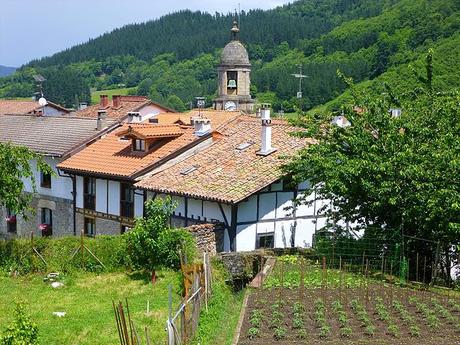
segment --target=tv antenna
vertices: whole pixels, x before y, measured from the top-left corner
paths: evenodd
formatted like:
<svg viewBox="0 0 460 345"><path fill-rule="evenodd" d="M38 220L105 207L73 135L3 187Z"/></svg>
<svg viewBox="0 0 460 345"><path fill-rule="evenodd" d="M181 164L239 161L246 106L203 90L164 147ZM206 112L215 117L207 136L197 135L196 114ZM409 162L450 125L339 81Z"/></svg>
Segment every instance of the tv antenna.
<svg viewBox="0 0 460 345"><path fill-rule="evenodd" d="M204 108L206 103L205 98L206 97L195 97L196 101L197 101L197 105L199 112L199 117L202 117L202 111Z"/></svg>
<svg viewBox="0 0 460 345"><path fill-rule="evenodd" d="M307 78L308 76L303 74L302 67L301 63L296 66L299 68L299 73L290 74L295 77L299 79L299 86L297 94L297 98L300 99L302 98L302 79Z"/></svg>

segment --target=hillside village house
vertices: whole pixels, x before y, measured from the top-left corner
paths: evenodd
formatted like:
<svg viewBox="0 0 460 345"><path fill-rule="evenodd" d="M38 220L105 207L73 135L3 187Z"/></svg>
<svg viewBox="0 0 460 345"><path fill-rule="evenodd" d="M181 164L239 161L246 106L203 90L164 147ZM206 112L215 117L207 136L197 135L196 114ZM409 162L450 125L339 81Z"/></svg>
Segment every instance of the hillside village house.
<svg viewBox="0 0 460 345"><path fill-rule="evenodd" d="M146 122L142 123L129 122L125 123L108 135L58 165L59 169L76 178L76 220L78 229L84 229L88 235L105 234L117 234L122 233L133 226L134 218L142 216L146 193L133 187L140 177L156 167L171 165L187 156L192 154L201 147L208 144L212 139L212 133L197 131L195 126L190 125L190 117L187 125L182 124L185 120L184 115L168 114L161 114L156 117L155 123ZM209 114L209 118L216 118L215 123L219 123L230 116L234 117L236 113L218 114Z"/></svg>
<svg viewBox="0 0 460 345"><path fill-rule="evenodd" d="M70 110L52 102L47 102L46 106L41 106L38 101L14 100L0 100L0 114L15 114L20 115L25 114L32 115L55 116L65 115L70 113Z"/></svg>
<svg viewBox="0 0 460 345"><path fill-rule="evenodd" d="M57 117L30 115L0 115L0 141L4 143L9 142L16 145L23 145L34 151L43 155L46 161L54 171L55 175L45 174L35 168L35 162L31 162L36 182L37 194L33 197L31 206L35 211L35 215L30 214L28 219L12 214L10 210L0 206L0 237L19 236L28 236L32 230L35 234L52 235L74 234L73 180L68 176L62 174L56 167L58 163L67 158L104 134L110 127L103 129L99 120L61 116ZM26 179L24 193L32 193L31 181Z"/></svg>
<svg viewBox="0 0 460 345"><path fill-rule="evenodd" d="M269 109L262 109L262 119L240 114L213 132L214 140L200 151L173 165L156 167L134 186L147 190L147 199L169 195L177 202L178 206L173 215L173 223L181 227L196 223L215 222L223 223L224 229L223 251L246 251L264 247L311 247L314 233L325 224L325 219L319 212L321 202L293 207L293 200L303 196L306 185L290 186L282 178L281 166L285 161L283 157L292 155L298 150L308 145L310 141L289 135L296 129L282 120L270 120Z"/></svg>
<svg viewBox="0 0 460 345"><path fill-rule="evenodd" d="M250 96L250 66L245 48L237 39L235 25L232 30L232 40L223 51L219 72L219 94L214 103L214 109L200 109L180 114L139 96L114 96L111 101L103 95L99 104L77 111L73 115L97 121L99 129L114 120L113 125L88 146L72 152L64 141L55 140L63 146L55 165L66 184L63 188L67 209L58 218L65 222L73 219L73 234L83 229L87 235L124 233L133 226L135 218L143 216L145 200L170 195L178 204L170 223L179 227L203 222L221 225L219 250L243 251L263 247L311 247L315 231L324 225L325 219L319 212L322 202L316 201L309 205L299 205L293 209L293 200L303 196L306 185L290 186L282 177L281 167L285 156L290 156L312 142L289 134L297 129L282 120L271 120L269 107L264 106L258 117L245 114L252 111L254 102ZM73 118L73 127L76 122L85 120ZM46 210L42 219L47 222ZM43 203L37 207L49 208Z"/></svg>
<svg viewBox="0 0 460 345"><path fill-rule="evenodd" d="M140 122L147 121L152 118L161 113L176 113L174 110L154 102L143 96L130 96L112 95L112 101L110 102L108 95L101 95L99 104L92 105L79 110L74 113L75 116L87 118L97 118L99 113L103 112L106 119L111 120L116 120L122 122Z"/></svg>

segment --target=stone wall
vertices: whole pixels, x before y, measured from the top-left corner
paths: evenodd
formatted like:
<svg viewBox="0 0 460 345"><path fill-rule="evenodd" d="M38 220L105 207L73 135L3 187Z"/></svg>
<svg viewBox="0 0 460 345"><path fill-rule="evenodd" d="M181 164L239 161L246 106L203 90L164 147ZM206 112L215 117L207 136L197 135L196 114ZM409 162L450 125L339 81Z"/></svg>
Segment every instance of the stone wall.
<svg viewBox="0 0 460 345"><path fill-rule="evenodd" d="M95 219L95 229L96 235L119 235L121 232L121 223L115 220L98 217L93 217L89 217ZM85 217L83 213L77 212L76 217L76 225L77 233L78 235L83 228L84 230L84 219Z"/></svg>
<svg viewBox="0 0 460 345"><path fill-rule="evenodd" d="M197 245L199 252L208 252L211 256L215 256L223 246L223 230L224 232L223 224L219 223L208 223L204 224L195 224L187 227L186 229L192 233L196 240Z"/></svg>
<svg viewBox="0 0 460 345"><path fill-rule="evenodd" d="M253 252L236 252L220 253L218 256L231 275L232 279L251 279L259 272L262 260L265 255L264 251L255 251Z"/></svg>
<svg viewBox="0 0 460 345"><path fill-rule="evenodd" d="M53 236L62 236L73 235L73 204L72 200L64 199L50 196L40 195L35 195L31 201L30 206L34 211L34 213L28 213L26 218L21 216L17 216L17 230L15 236L22 237L28 237L32 231L37 236L41 236L41 232L38 227L41 222L41 216L42 208L48 208L52 210L52 221L53 225L52 232ZM0 206L0 237L10 237L14 234L7 234L7 224L5 218L7 214L6 212L6 208Z"/></svg>

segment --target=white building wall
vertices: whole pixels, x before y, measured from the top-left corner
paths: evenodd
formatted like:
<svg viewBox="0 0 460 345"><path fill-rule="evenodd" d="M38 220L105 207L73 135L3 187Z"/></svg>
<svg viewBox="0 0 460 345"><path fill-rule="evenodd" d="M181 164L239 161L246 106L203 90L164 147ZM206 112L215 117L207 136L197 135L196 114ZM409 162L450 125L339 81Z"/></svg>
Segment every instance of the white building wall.
<svg viewBox="0 0 460 345"><path fill-rule="evenodd" d="M96 211L106 213L107 211L107 180L97 179L96 180ZM83 189L81 189L81 194L83 194Z"/></svg>
<svg viewBox="0 0 460 345"><path fill-rule="evenodd" d="M142 190L135 190L134 199L134 216L135 218L139 217L143 217L144 199L142 192Z"/></svg>
<svg viewBox="0 0 460 345"><path fill-rule="evenodd" d="M245 201L239 203L238 206L237 221L240 222L248 222L252 221L253 222L257 220L257 195L253 195L250 197Z"/></svg>
<svg viewBox="0 0 460 345"><path fill-rule="evenodd" d="M76 207L79 208L83 208L83 177L81 176L76 176Z"/></svg>
<svg viewBox="0 0 460 345"><path fill-rule="evenodd" d="M140 122L145 121L159 114L163 111L162 109L154 105L149 105L140 109L139 112L141 117Z"/></svg>
<svg viewBox="0 0 460 345"><path fill-rule="evenodd" d="M109 203L108 207L109 211L108 213L114 215L120 215L120 183L117 181L109 181L109 195L108 197Z"/></svg>
<svg viewBox="0 0 460 345"><path fill-rule="evenodd" d="M37 193L42 195L49 196L57 197L70 200L73 200L72 193L72 179L68 177L59 176L58 171L56 165L60 163L60 159L49 157L45 157L44 159L47 164L51 167L55 174L51 176L51 188L44 188L40 186L41 182L41 172L37 168L37 164L35 160L31 161L30 164L35 179L36 189ZM24 179L24 191L29 192L29 193L33 192L32 184L30 179Z"/></svg>
<svg viewBox="0 0 460 345"><path fill-rule="evenodd" d="M264 193L259 195L259 220L263 220L276 219L276 193Z"/></svg>
<svg viewBox="0 0 460 345"><path fill-rule="evenodd" d="M257 228L257 224L251 224L245 225L237 226L236 245L236 251L250 251L254 249L255 245L256 236Z"/></svg>

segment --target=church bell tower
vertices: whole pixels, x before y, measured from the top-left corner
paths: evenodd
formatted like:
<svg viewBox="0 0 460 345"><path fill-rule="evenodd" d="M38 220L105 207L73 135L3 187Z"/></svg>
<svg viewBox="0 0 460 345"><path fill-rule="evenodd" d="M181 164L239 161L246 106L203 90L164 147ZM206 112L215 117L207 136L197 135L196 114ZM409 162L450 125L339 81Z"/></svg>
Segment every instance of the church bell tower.
<svg viewBox="0 0 460 345"><path fill-rule="evenodd" d="M214 109L232 111L240 110L249 113L253 112L254 102L250 94L250 79L251 65L249 61L248 53L243 45L239 40L239 31L238 23L234 20L231 32L231 40L224 48L222 54L220 63L218 67L218 97L213 101Z"/></svg>

